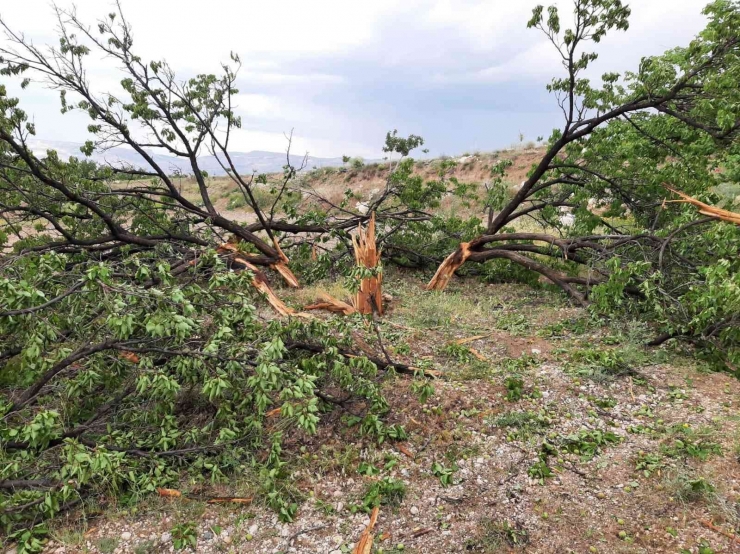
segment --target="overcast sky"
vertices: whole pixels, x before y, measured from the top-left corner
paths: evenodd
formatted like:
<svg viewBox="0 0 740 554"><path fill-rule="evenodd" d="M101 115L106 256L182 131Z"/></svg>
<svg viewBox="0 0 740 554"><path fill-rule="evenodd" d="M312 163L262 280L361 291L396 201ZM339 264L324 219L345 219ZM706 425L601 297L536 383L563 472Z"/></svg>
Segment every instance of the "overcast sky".
<svg viewBox="0 0 740 554"><path fill-rule="evenodd" d="M294 150L318 156L358 155L379 158L386 130L397 128L401 134L422 134L432 154L459 154L466 151L495 149L516 142L520 131L528 141L549 133L563 117L544 87L562 69L550 45L538 31L525 29L536 0L188 0L122 0L124 12L134 28L135 47L144 59L165 59L184 78L195 73L216 72L232 50L239 54L244 65L240 75L238 109L243 118L243 129L233 142L234 150L285 150L284 133L295 129ZM708 0L634 0L629 32L613 33L599 45L598 73L635 69L641 57L686 44L705 25L701 10ZM59 114L58 95L35 85L25 92L8 82L11 93L21 97L24 109L35 117L40 139L85 141L86 120ZM22 31L37 44L57 42L50 0L0 0L0 14L12 28ZM108 13L112 4L106 0L77 0L78 15L93 24ZM109 60L93 59L90 78L114 86L118 78ZM573 3L565 0L556 2L564 10ZM72 2L58 0L60 7L71 7Z"/></svg>

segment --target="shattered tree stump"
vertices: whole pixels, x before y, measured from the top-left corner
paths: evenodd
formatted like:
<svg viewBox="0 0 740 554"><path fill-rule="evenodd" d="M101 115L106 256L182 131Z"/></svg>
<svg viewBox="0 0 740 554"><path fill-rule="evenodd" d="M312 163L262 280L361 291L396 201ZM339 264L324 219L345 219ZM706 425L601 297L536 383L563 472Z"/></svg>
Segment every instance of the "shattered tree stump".
<svg viewBox="0 0 740 554"><path fill-rule="evenodd" d="M373 211L366 231L363 229L361 223L358 227L358 234L352 238L357 266L372 269L378 268L381 253L376 244L375 227L375 215ZM382 280L382 273L378 273L374 276L361 280L360 287L354 298L354 309L363 314L372 314L375 310L379 315L383 315Z"/></svg>

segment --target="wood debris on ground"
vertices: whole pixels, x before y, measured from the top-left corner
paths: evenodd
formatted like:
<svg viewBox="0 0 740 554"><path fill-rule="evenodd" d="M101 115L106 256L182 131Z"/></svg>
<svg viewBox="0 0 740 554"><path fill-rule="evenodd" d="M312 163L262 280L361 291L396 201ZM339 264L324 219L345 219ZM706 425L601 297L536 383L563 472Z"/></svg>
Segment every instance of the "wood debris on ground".
<svg viewBox="0 0 740 554"><path fill-rule="evenodd" d="M377 506L373 508L368 525L362 534L352 554L370 554L374 539L373 530L377 522L379 513L379 509Z"/></svg>
<svg viewBox="0 0 740 554"><path fill-rule="evenodd" d="M156 488L157 492L160 497L169 498L182 498L186 500L197 500L204 501L208 504L224 504L228 503L245 504L251 504L254 498L250 497L235 497L231 496L225 497L199 497L184 495L180 490L165 488Z"/></svg>
<svg viewBox="0 0 740 554"><path fill-rule="evenodd" d="M337 299L326 293L323 292L319 294L319 301L304 307L304 310L325 310L334 313L339 313L343 315L351 315L357 312L354 307L348 303L341 300Z"/></svg>

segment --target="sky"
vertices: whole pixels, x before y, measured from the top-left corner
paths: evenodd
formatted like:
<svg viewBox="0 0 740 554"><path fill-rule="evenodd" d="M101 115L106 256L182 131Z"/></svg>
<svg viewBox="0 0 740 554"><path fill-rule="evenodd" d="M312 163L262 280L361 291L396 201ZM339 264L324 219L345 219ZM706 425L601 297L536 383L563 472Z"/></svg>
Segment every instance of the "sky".
<svg viewBox="0 0 740 554"><path fill-rule="evenodd" d="M379 158L387 130L423 136L431 155L457 155L478 150L488 151L512 145L523 133L525 142L548 134L562 122L562 114L544 86L563 71L553 47L539 31L525 28L537 0L191 0L121 0L123 11L133 28L135 48L145 60L166 60L183 79L195 74L217 72L233 50L243 61L238 83L237 111L242 117L242 129L233 137L233 151L267 150L280 153L286 149L285 133L294 132L293 152L328 157L345 155ZM613 32L596 47L599 57L592 74L636 69L642 56L659 54L670 48L687 44L705 25L701 11L707 0L633 0L629 31ZM21 98L21 106L34 118L40 139L82 142L88 138L85 117L59 113L58 94L35 83L23 92L16 82L3 77L11 94ZM56 43L55 22L50 0L0 0L0 17L38 45ZM89 77L100 88L115 88L122 77L112 61L94 54L89 61ZM93 26L113 8L109 0L77 0L74 4L80 17ZM563 22L570 20L572 0L557 0ZM58 7L72 8L72 1L57 0Z"/></svg>

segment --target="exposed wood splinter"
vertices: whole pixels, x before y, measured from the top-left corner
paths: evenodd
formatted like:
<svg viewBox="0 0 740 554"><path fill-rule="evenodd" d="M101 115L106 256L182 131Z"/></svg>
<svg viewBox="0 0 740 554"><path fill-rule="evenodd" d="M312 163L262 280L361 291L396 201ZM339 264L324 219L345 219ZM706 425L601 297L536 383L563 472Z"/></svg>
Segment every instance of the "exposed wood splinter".
<svg viewBox="0 0 740 554"><path fill-rule="evenodd" d="M454 274L465 262L469 258L472 253L469 242L463 242L456 251L449 255L439 267L435 274L426 287L427 290L444 290Z"/></svg>
<svg viewBox="0 0 740 554"><path fill-rule="evenodd" d="M320 293L319 295L320 301L304 307L304 310L326 310L333 313L340 313L344 315L351 315L356 313L356 309L351 305L345 302L335 298L326 293Z"/></svg>
<svg viewBox="0 0 740 554"><path fill-rule="evenodd" d="M681 197L681 200L671 200L666 202L671 203L688 203L698 208L699 213L719 220L735 224L740 226L740 213L733 212L711 206L700 201L665 184L665 188Z"/></svg>
<svg viewBox="0 0 740 554"><path fill-rule="evenodd" d="M248 258L237 250L236 246L230 243L226 243L218 247L217 252L224 254L228 253L234 261L242 265L253 274L252 284L255 288L266 296L267 300L270 304L282 316L297 315L296 311L285 304L274 292L269 285L265 275L256 266L249 262Z"/></svg>
<svg viewBox="0 0 740 554"><path fill-rule="evenodd" d="M282 250L277 240L273 236L273 243L275 248L279 255L281 261L273 264L270 267L281 275L288 285L293 288L301 288L297 278L288 266L289 260Z"/></svg>
<svg viewBox="0 0 740 554"><path fill-rule="evenodd" d="M352 554L370 554L373 545L374 537L372 533L377 521L379 513L379 508L376 506L372 511L370 518L369 524L363 532Z"/></svg>
<svg viewBox="0 0 740 554"><path fill-rule="evenodd" d="M379 267L381 251L377 248L375 232L375 215L373 211L366 231L363 229L361 223L358 227L358 234L352 238L357 266L373 269ZM376 311L379 315L383 315L382 278L382 272L374 276L361 280L360 287L355 297L354 306L357 311L363 314L370 314Z"/></svg>

